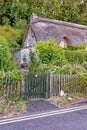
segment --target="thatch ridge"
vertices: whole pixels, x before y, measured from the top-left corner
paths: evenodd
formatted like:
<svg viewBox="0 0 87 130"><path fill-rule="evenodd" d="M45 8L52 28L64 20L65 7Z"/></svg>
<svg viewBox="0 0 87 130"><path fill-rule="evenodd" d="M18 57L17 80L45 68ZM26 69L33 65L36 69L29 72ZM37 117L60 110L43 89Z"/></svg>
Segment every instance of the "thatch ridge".
<svg viewBox="0 0 87 130"><path fill-rule="evenodd" d="M87 30L87 26L73 23L63 21L59 20L50 19L48 18L44 18L37 16L33 16L32 19L34 20L30 23L32 24L33 23L42 22L46 22L54 24L66 26L70 27L74 27L75 28Z"/></svg>

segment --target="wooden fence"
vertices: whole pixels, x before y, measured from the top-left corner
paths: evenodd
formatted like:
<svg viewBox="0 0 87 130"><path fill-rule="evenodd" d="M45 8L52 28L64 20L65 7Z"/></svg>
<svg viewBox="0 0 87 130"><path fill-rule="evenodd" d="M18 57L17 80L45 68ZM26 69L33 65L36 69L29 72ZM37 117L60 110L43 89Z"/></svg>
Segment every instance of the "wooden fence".
<svg viewBox="0 0 87 130"><path fill-rule="evenodd" d="M77 76L75 75L71 75L73 76L69 75L65 74L67 75L61 74L58 75L52 74L50 76L50 95L52 96L56 96L60 94L58 93L62 90L66 92L69 90L70 91L69 89L70 85L69 87L70 83L70 81L72 85L73 79Z"/></svg>
<svg viewBox="0 0 87 130"><path fill-rule="evenodd" d="M50 73L48 74L27 74L22 81L20 81L17 83L12 83L10 79L8 77L4 77L3 79L3 76L0 80L0 94L1 96L5 95L8 99L10 96L15 97L19 97L21 96L25 98L47 98L53 96L58 96L60 91L62 90L66 93L84 92L87 92L87 85L84 81L84 79L82 82L82 79L80 75L69 75L65 74L67 75L61 74L57 75Z"/></svg>
<svg viewBox="0 0 87 130"><path fill-rule="evenodd" d="M84 79L82 82L82 79L80 75L74 75L76 74L71 75L65 74L60 74L56 75L51 73L47 74L36 74L32 73L34 74L28 74L25 79L25 97L28 98L44 98L42 97L47 98L53 96L58 96L60 91L62 90L66 93L84 92L87 92L87 88L86 83L84 86Z"/></svg>
<svg viewBox="0 0 87 130"><path fill-rule="evenodd" d="M87 82L87 77L84 78L82 75L78 75L72 74L74 75L69 75L65 74L67 75L61 74L58 75L52 74L50 76L50 96L54 96L52 95L56 96L60 94L58 93L62 90L66 93L74 93L78 92L79 94L79 92L83 93L87 93L87 84L86 80Z"/></svg>
<svg viewBox="0 0 87 130"><path fill-rule="evenodd" d="M2 78L0 78L0 96L5 96L7 98L16 98L20 97L22 92L21 91L22 82L20 81L16 83L13 83L8 76L2 76Z"/></svg>

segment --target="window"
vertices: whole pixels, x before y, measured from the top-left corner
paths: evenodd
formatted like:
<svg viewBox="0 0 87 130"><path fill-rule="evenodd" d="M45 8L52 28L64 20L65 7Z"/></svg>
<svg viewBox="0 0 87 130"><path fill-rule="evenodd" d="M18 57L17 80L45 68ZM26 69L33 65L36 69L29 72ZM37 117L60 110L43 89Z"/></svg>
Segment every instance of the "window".
<svg viewBox="0 0 87 130"><path fill-rule="evenodd" d="M64 37L63 37L60 42L60 46L63 48L68 47L66 46L71 44L71 43L69 39L70 38Z"/></svg>

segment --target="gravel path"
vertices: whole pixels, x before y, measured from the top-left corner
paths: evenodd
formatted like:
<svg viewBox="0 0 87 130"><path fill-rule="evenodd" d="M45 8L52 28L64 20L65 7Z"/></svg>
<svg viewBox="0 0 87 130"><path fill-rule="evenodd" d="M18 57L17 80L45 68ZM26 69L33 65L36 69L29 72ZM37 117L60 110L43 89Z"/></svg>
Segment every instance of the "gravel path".
<svg viewBox="0 0 87 130"><path fill-rule="evenodd" d="M54 110L58 109L58 107L54 105L47 101L40 99L42 100L37 100L32 102L32 103L27 105L27 112L31 113L35 112L39 112L46 111Z"/></svg>

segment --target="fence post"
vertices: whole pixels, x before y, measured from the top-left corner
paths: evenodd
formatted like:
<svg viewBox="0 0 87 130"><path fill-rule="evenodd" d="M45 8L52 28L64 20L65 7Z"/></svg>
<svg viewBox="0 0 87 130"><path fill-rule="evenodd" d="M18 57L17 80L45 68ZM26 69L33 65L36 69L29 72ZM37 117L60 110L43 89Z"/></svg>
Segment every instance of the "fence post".
<svg viewBox="0 0 87 130"><path fill-rule="evenodd" d="M47 73L47 81L46 94L46 98L49 98L50 94L50 73Z"/></svg>
<svg viewBox="0 0 87 130"><path fill-rule="evenodd" d="M53 95L53 76L51 72L50 73L50 97L54 96Z"/></svg>

